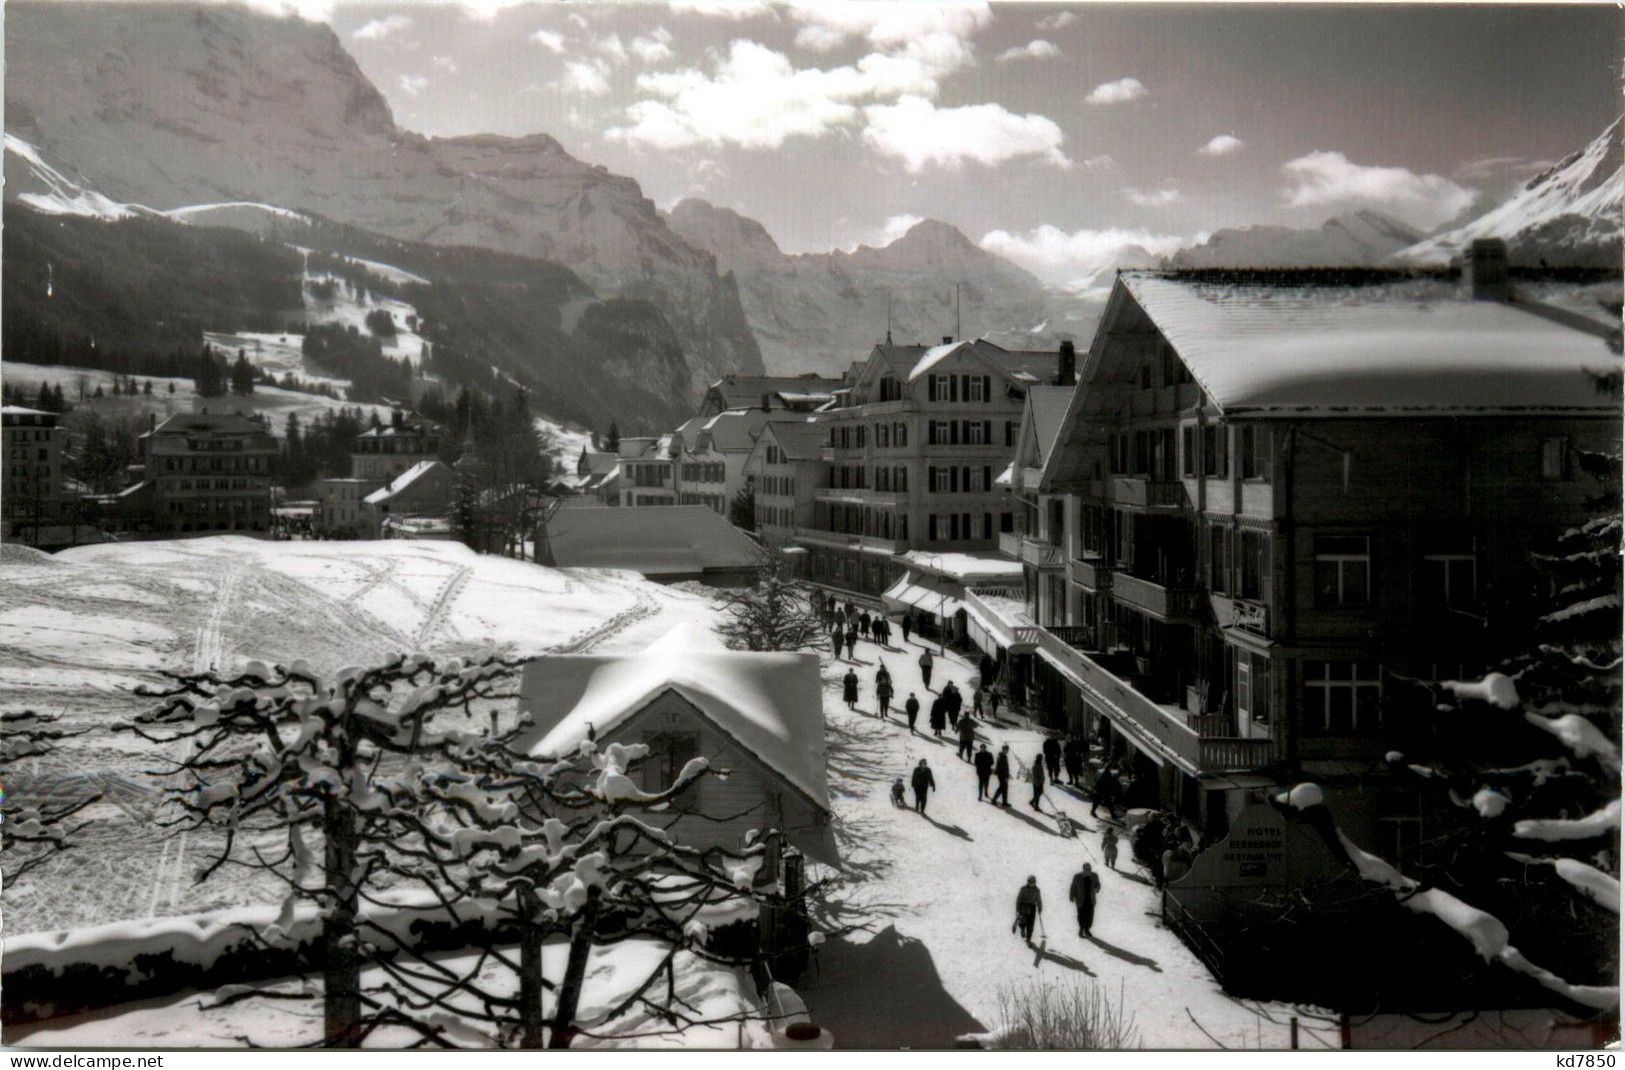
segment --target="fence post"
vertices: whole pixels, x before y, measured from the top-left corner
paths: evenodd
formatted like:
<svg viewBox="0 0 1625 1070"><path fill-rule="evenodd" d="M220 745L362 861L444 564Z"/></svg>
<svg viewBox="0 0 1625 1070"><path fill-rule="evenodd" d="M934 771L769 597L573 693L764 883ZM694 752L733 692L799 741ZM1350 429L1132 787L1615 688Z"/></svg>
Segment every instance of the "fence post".
<svg viewBox="0 0 1625 1070"><path fill-rule="evenodd" d="M1299 1050L1299 1020L1297 1016L1293 1016L1290 1020L1290 1046L1292 1050Z"/></svg>
<svg viewBox="0 0 1625 1070"><path fill-rule="evenodd" d="M1353 1049L1351 1024L1347 1012L1342 1012L1339 1016L1340 1044L1343 1050L1349 1050Z"/></svg>

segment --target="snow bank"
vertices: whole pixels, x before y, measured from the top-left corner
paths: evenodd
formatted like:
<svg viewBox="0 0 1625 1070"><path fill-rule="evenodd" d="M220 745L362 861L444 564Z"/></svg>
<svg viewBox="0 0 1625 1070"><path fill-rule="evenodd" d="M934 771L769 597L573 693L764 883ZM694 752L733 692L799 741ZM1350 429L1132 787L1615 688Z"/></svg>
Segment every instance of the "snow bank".
<svg viewBox="0 0 1625 1070"><path fill-rule="evenodd" d="M1577 819L1561 818L1521 820L1514 825L1514 835L1520 838L1544 840L1550 842L1585 839L1603 835L1620 828L1621 800L1613 799L1602 809Z"/></svg>
<svg viewBox="0 0 1625 1070"><path fill-rule="evenodd" d="M1500 672L1491 672L1478 681L1444 681L1441 686L1453 693L1458 700L1474 700L1488 703L1502 709L1514 709L1521 703L1513 680Z"/></svg>
<svg viewBox="0 0 1625 1070"><path fill-rule="evenodd" d="M1618 772L1620 768L1620 753L1618 745L1611 740L1592 722L1581 714L1571 713L1552 718L1531 712L1524 715L1529 723L1554 735L1579 758L1595 757L1608 769Z"/></svg>
<svg viewBox="0 0 1625 1070"><path fill-rule="evenodd" d="M1556 873L1583 895L1616 914L1620 912L1621 887L1617 879L1579 860L1568 858L1559 858L1552 861Z"/></svg>

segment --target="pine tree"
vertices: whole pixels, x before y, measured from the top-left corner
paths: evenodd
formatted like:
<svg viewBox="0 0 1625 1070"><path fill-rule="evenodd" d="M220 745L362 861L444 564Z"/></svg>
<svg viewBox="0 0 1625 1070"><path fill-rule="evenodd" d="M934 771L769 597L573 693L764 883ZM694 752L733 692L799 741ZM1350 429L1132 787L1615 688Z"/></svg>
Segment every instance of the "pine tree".
<svg viewBox="0 0 1625 1070"><path fill-rule="evenodd" d="M612 421L605 439L605 451L613 453L618 453L620 442L620 434L616 422Z"/></svg>
<svg viewBox="0 0 1625 1070"><path fill-rule="evenodd" d="M231 391L239 395L252 395L254 388L255 373L253 367L246 358L245 352L240 349L236 360L232 366L230 374Z"/></svg>
<svg viewBox="0 0 1625 1070"><path fill-rule="evenodd" d="M746 486L741 488L730 502L728 509L728 521L742 531L752 532L756 531L756 525L754 495L750 487Z"/></svg>

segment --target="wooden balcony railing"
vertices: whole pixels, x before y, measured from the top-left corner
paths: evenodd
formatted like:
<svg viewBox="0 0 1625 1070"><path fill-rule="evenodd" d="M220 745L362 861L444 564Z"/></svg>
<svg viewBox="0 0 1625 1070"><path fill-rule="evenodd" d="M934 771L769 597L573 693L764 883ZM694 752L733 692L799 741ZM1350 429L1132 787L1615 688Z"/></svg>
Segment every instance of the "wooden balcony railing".
<svg viewBox="0 0 1625 1070"><path fill-rule="evenodd" d="M1197 614L1200 593L1192 586L1168 586L1120 572L1113 580L1112 594L1117 601L1147 613L1162 621L1194 619Z"/></svg>

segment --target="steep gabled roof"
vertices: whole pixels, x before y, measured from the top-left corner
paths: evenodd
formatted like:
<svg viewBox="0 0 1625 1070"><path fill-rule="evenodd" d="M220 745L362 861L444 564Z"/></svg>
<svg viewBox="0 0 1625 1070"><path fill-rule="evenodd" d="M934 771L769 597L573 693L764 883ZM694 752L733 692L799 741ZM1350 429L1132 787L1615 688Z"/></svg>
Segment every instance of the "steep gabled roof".
<svg viewBox="0 0 1625 1070"><path fill-rule="evenodd" d="M828 444L829 432L826 424L803 421L771 421L764 430L764 437L769 432L789 460L815 460L819 458L822 447Z"/></svg>
<svg viewBox="0 0 1625 1070"><path fill-rule="evenodd" d="M1380 285L1323 285L1217 280L1166 273L1124 272L1117 283L1170 344L1212 402L1225 412L1279 415L1470 414L1618 410L1618 401L1598 392L1589 373L1618 373L1622 361L1601 338L1521 309L1514 303L1466 299L1441 280L1403 279Z"/></svg>
<svg viewBox="0 0 1625 1070"><path fill-rule="evenodd" d="M522 708L535 719L533 734L522 743L533 757L555 757L575 751L591 732L601 739L667 692L672 690L691 704L705 719L820 808L829 810L825 749L825 731L818 655L803 653L751 653L715 649L715 644L691 644L680 636L674 641L661 640L642 653L621 655L544 655L526 666Z"/></svg>
<svg viewBox="0 0 1625 1070"><path fill-rule="evenodd" d="M1075 390L1073 386L1036 386L1028 390L1026 403L1027 415L1030 419L1037 452L1038 467L1042 467L1051 455L1065 421L1066 414Z"/></svg>
<svg viewBox="0 0 1625 1070"><path fill-rule="evenodd" d="M838 386L838 380L829 379L813 374L797 376L747 376L730 374L709 384L708 394L713 393L720 397L727 409L759 407L763 395L775 395L781 391L820 391Z"/></svg>
<svg viewBox="0 0 1625 1070"><path fill-rule="evenodd" d="M759 561L759 549L753 541L713 510L704 505L673 505L639 508L605 507L562 510L547 521L547 536L553 564L557 567L577 567L626 569L652 576L697 574L708 570L753 568Z"/></svg>
<svg viewBox="0 0 1625 1070"><path fill-rule="evenodd" d="M1055 372L1057 359L1056 354L1034 351L1010 351L984 339L976 339L944 343L930 348L921 354L908 373L907 378L911 383L946 361L959 354L973 354L995 370L1018 382L1035 385L1049 381Z"/></svg>
<svg viewBox="0 0 1625 1070"><path fill-rule="evenodd" d="M385 503L402 493L419 480L438 468L444 467L439 460L417 462L385 486L374 491L366 496L363 500L366 504L376 505Z"/></svg>

